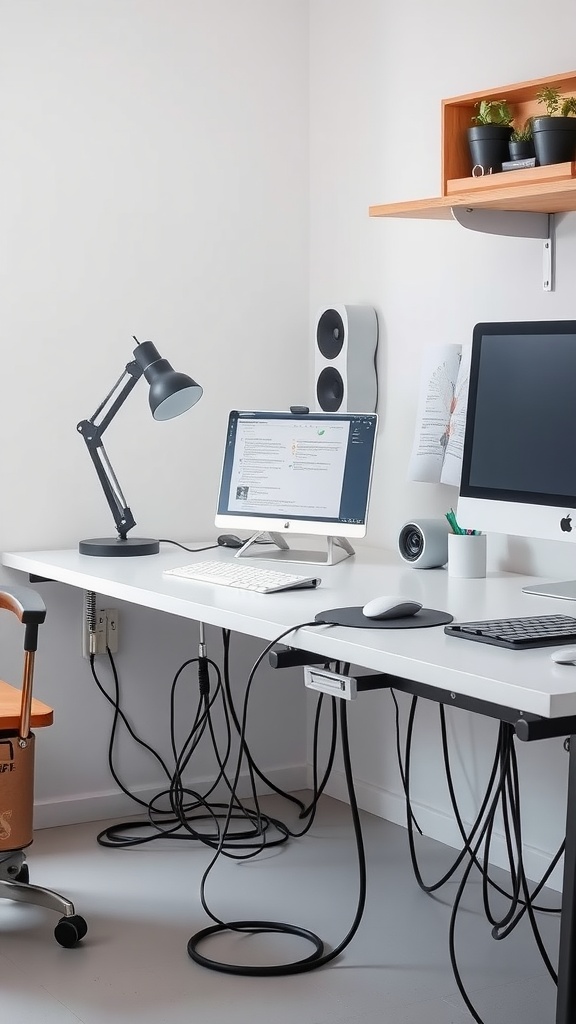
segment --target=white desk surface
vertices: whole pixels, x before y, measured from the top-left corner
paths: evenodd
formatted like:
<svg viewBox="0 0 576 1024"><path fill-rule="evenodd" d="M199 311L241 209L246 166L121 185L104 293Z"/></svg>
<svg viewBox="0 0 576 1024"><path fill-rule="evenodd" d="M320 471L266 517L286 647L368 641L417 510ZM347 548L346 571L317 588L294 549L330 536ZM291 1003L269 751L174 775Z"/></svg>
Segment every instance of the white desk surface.
<svg viewBox="0 0 576 1024"><path fill-rule="evenodd" d="M414 570L401 561L398 554L370 548L358 548L356 555L334 566L315 566L259 560L259 564L323 578L318 589L262 595L165 576L161 570L205 559L230 560L235 552L222 548L194 554L164 543L158 555L127 558L105 558L80 555L76 550L7 552L1 557L5 566L117 599L257 637L270 641L288 627L313 620L316 614L332 608L365 604L370 599L381 594L399 594L419 600L426 607L449 611L456 621L520 615L560 613L576 616L576 602L523 594L522 585L543 581L509 573L490 572L485 580L451 579L445 569ZM545 717L576 715L576 666L557 666L550 660L550 648L518 652L446 636L442 626L418 629L368 629L323 626L301 629L289 635L281 642L371 670L388 673Z"/></svg>

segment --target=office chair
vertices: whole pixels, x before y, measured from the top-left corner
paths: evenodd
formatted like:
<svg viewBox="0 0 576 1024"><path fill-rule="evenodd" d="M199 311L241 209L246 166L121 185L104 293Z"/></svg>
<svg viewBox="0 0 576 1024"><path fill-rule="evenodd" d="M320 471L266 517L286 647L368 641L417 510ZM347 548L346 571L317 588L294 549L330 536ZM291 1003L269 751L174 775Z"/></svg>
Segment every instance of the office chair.
<svg viewBox="0 0 576 1024"><path fill-rule="evenodd" d="M53 931L56 939L63 947L72 947L83 938L87 931L86 921L76 913L72 903L54 891L29 883L29 870L23 850L33 842L34 752L35 737L30 728L52 725L53 713L50 707L32 698L34 663L39 625L44 622L46 612L44 603L38 594L29 587L0 588L0 609L12 611L25 626L23 677L21 691L0 679L0 898L33 904L53 910L63 915Z"/></svg>

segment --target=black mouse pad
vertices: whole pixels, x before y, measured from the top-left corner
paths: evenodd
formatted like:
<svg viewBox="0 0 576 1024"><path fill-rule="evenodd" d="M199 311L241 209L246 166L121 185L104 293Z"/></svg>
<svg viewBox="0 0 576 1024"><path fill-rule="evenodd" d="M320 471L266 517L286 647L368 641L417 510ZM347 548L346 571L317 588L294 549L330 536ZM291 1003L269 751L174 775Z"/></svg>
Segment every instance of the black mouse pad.
<svg viewBox="0 0 576 1024"><path fill-rule="evenodd" d="M315 618L315 622L344 626L377 629L391 629L420 628L446 624L453 621L453 616L445 611L423 608L413 615L390 619L370 619L363 614L361 606L331 609L317 614Z"/></svg>

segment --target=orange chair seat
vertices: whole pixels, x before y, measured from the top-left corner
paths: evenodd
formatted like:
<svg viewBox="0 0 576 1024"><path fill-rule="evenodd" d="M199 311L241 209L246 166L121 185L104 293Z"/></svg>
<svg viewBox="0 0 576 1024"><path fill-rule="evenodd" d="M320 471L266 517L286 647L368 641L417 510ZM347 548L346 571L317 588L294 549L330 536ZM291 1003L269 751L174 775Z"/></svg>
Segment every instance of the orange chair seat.
<svg viewBox="0 0 576 1024"><path fill-rule="evenodd" d="M21 691L17 688L0 679L0 731L9 730L18 730L20 722L20 713ZM53 725L53 709L39 700L33 698L31 712L31 728L38 728Z"/></svg>

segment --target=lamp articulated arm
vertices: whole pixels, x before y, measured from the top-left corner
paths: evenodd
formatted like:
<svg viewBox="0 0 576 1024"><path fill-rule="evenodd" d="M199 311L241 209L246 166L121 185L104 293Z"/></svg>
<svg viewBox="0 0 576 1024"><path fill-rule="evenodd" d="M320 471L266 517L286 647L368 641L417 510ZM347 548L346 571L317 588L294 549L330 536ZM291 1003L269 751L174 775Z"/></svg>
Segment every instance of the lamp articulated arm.
<svg viewBox="0 0 576 1024"><path fill-rule="evenodd" d="M77 426L78 432L82 434L112 514L120 539L125 540L128 532L136 525L132 512L127 505L119 483L106 452L102 439L103 434L135 386L144 371L136 361L128 363L123 373L110 392L90 419L80 421ZM100 423L96 423L96 419L106 407L126 377L126 382L101 419Z"/></svg>
<svg viewBox="0 0 576 1024"><path fill-rule="evenodd" d="M103 445L102 436L142 375L149 384L149 406L154 419L162 421L178 416L193 406L202 396L202 387L186 374L175 371L170 363L160 355L155 345L150 341L139 343L135 337L136 347L133 351L134 360L128 363L119 379L90 419L81 420L77 425L77 430L83 437L114 519L118 538L96 538L79 541L80 554L107 556L147 555L159 553L159 541L155 539L127 537L128 532L136 525Z"/></svg>

